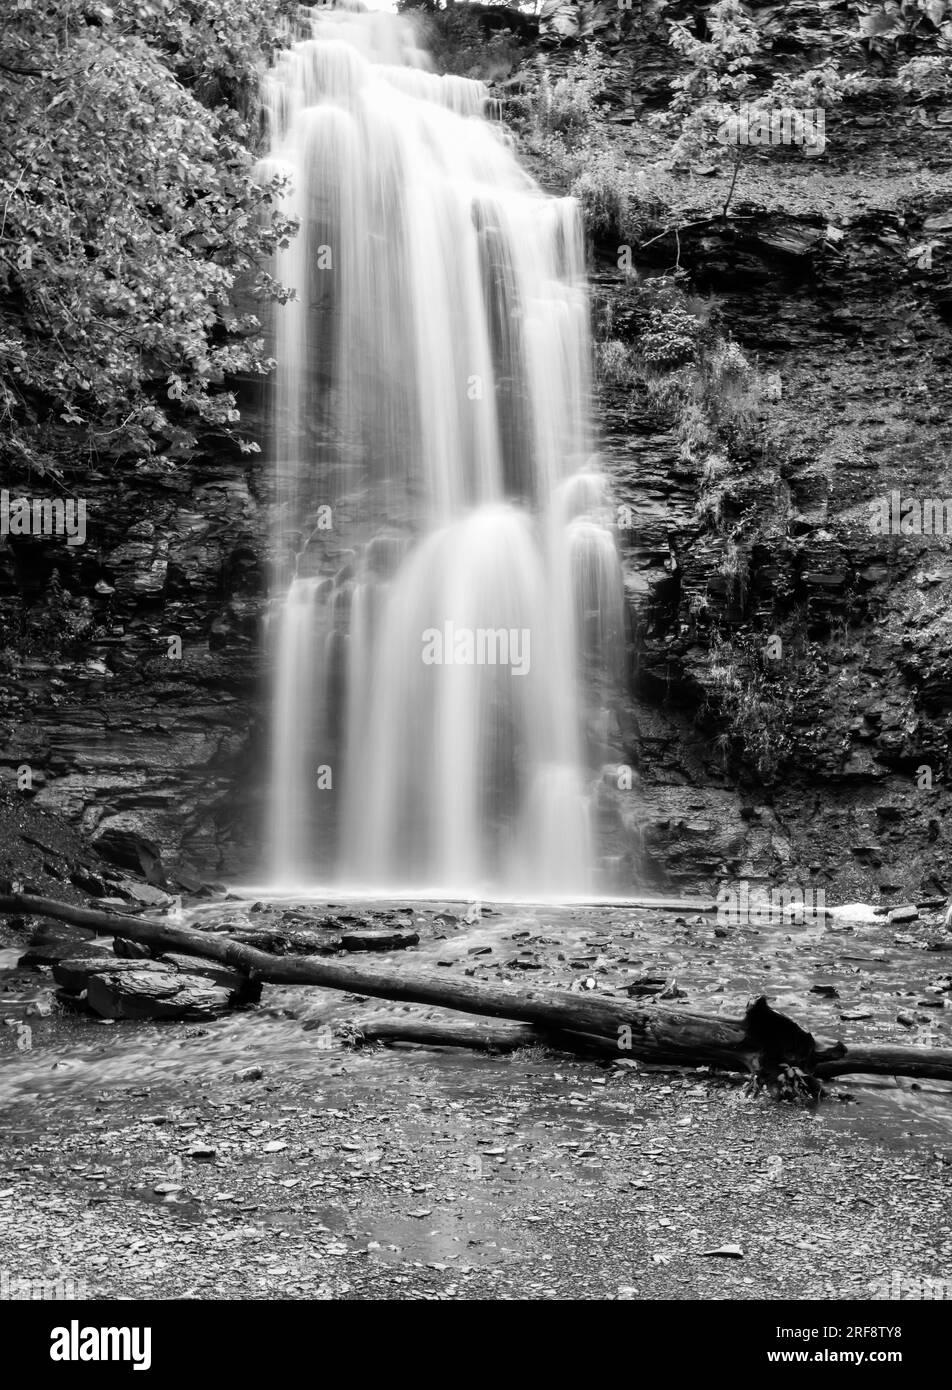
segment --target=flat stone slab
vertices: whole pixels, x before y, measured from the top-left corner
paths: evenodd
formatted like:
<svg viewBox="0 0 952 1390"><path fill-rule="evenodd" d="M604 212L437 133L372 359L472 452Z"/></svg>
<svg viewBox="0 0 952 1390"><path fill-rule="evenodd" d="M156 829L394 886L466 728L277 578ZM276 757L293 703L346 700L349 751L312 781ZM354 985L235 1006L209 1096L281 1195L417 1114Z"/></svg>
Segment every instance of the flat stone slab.
<svg viewBox="0 0 952 1390"><path fill-rule="evenodd" d="M108 972L126 972L132 970L149 970L152 963L140 960L122 959L100 954L87 957L75 957L55 963L53 967L53 978L63 988L71 992L79 993L86 989L92 976Z"/></svg>
<svg viewBox="0 0 952 1390"><path fill-rule="evenodd" d="M170 965L181 971L203 977L233 988L238 988L244 979L239 972L217 962L183 954L168 952L157 958L157 964Z"/></svg>
<svg viewBox="0 0 952 1390"><path fill-rule="evenodd" d="M219 1017L230 1009L232 1002L232 991L197 975L183 973L171 967L143 968L139 962L127 962L133 969L117 970L115 961L110 972L90 976L87 986L87 1003L92 1010L104 1018L138 1020L173 1020L204 1021Z"/></svg>
<svg viewBox="0 0 952 1390"><path fill-rule="evenodd" d="M250 982L245 975L221 963L179 953L167 953L159 958L159 963L171 965L184 973L201 977L229 989L232 993L241 995L244 1003L261 996L261 982Z"/></svg>
<svg viewBox="0 0 952 1390"><path fill-rule="evenodd" d="M146 883L142 883L127 879L123 879L114 885L114 891L120 896L128 901L144 907L162 908L171 906L174 902L174 898L169 894L158 888Z"/></svg>
<svg viewBox="0 0 952 1390"><path fill-rule="evenodd" d="M86 991L87 1005L105 1018L193 1018L218 1016L222 998L225 1007L258 1001L261 991L260 982L250 983L243 975L219 964L183 955L169 955L160 960L124 959L100 955L57 962L54 968L54 978L63 989L74 994Z"/></svg>

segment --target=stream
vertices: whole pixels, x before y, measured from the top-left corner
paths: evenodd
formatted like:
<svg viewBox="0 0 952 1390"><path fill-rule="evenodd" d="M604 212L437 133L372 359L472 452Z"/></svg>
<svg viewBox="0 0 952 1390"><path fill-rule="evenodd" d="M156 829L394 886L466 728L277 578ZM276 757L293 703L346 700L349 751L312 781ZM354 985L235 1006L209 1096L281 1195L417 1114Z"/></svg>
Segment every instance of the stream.
<svg viewBox="0 0 952 1390"><path fill-rule="evenodd" d="M733 928L722 940L714 936L710 919L612 905L608 907L509 906L468 924L458 903L411 904L422 942L410 955L415 965L474 970L476 977L518 965L538 984L609 990L643 974L675 980L684 1006L735 1016L758 993L822 1038L949 1045L950 1019L946 956L923 951L920 938L883 922L841 922L832 927ZM203 1024L109 1022L60 1008L48 971L17 969L22 946L0 948L0 1106L58 1094L70 1097L115 1088L137 1088L206 1081L259 1064L297 1078L320 1077L327 1094L380 1079L380 1052L327 1047L320 1025L347 1020L355 1023L411 1011L430 1018L439 1012L315 988L267 986L261 1005ZM815 1111L819 1124L896 1146L924 1146L952 1154L952 1084L847 1076ZM426 1068L441 1069L464 1086L489 1077L508 1061L455 1050L400 1047L387 1050L385 1076L395 1084ZM194 924L242 911L231 903L215 903L184 916ZM558 1057L541 1070L558 1071ZM897 1014L913 1024L900 1027Z"/></svg>

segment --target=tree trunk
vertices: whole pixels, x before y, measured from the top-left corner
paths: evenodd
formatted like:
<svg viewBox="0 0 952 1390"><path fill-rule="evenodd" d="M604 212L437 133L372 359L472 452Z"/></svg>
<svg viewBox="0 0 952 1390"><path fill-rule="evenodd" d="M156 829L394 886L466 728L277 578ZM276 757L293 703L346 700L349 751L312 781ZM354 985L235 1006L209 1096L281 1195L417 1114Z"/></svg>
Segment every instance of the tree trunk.
<svg viewBox="0 0 952 1390"><path fill-rule="evenodd" d="M450 1047L506 1053L525 1047L542 1046L589 1056L617 1052L614 1043L607 1039L574 1032L547 1030L528 1025L503 1023L483 1024L451 1021L443 1022L417 1021L405 1018L397 1020L379 1020L361 1024L358 1029L358 1043L408 1043L431 1047Z"/></svg>
<svg viewBox="0 0 952 1390"><path fill-rule="evenodd" d="M769 1007L765 998L757 999L739 1020L655 1005L644 1007L627 1000L594 994L438 977L426 971L307 958L280 958L214 933L75 906L24 894L0 895L0 914L25 914L50 917L131 939L163 952L176 951L221 961L257 982L318 986L531 1024L535 1042L554 1033L590 1035L579 1040L623 1058L627 1056L748 1072L767 1080L790 1066L809 1076L826 1077L855 1072L952 1079L952 1050L897 1047L860 1047L849 1049L840 1041L819 1050L811 1034Z"/></svg>
<svg viewBox="0 0 952 1390"><path fill-rule="evenodd" d="M845 1074L897 1075L931 1079L952 1080L952 1049L944 1049L883 1044L879 1046L848 1046L841 1057L825 1060L821 1051L818 1055L814 1073L825 1079Z"/></svg>

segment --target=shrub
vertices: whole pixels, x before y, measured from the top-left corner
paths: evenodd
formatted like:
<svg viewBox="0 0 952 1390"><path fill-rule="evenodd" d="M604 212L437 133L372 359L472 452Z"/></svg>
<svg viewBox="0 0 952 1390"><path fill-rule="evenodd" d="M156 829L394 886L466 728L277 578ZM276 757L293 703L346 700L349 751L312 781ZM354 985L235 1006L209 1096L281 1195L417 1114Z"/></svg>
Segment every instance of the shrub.
<svg viewBox="0 0 952 1390"><path fill-rule="evenodd" d="M909 95L924 97L945 96L952 91L952 56L934 56L914 58L902 66L896 73L896 83L903 92Z"/></svg>
<svg viewBox="0 0 952 1390"><path fill-rule="evenodd" d="M0 187L4 208L0 237L0 377L3 381L1 450L11 462L37 468L55 467L54 457L76 456L78 438L88 457L126 452L182 454L193 448L200 428L238 441L236 397L223 383L231 373L266 374L272 365L247 297L285 298L266 270L268 257L294 230L278 209L283 180L257 182L254 174L255 106L253 88L259 56L287 33L285 0L266 0L251 17L237 0L119 0L110 7L73 0L50 0L33 8L21 4L5 19L0 98L19 115L0 129Z"/></svg>
<svg viewBox="0 0 952 1390"><path fill-rule="evenodd" d="M675 305L668 308L654 308L649 311L648 326L639 339L639 348L644 361L654 368L675 368L694 358L701 325L698 321L682 307Z"/></svg>
<svg viewBox="0 0 952 1390"><path fill-rule="evenodd" d="M590 154L585 160L584 168L571 182L571 192L578 200L586 228L593 236L627 236L629 229L628 207L629 203L626 173L617 163L610 151Z"/></svg>
<svg viewBox="0 0 952 1390"><path fill-rule="evenodd" d="M717 640L708 653L703 713L713 716L726 725L728 731L721 741L723 746L733 743L763 781L772 782L792 748L792 739L787 731L790 726L790 711L782 704L782 692L774 689L765 674L758 666L756 657L741 642L739 651L729 641Z"/></svg>
<svg viewBox="0 0 952 1390"><path fill-rule="evenodd" d="M636 371L629 348L618 339L610 339L596 344L595 352L596 372L599 381L606 384L619 385L630 385L636 378Z"/></svg>
<svg viewBox="0 0 952 1390"><path fill-rule="evenodd" d="M680 313L670 315L671 328L658 334L658 351L671 354L669 360L643 358L646 366L644 381L653 404L671 416L678 434L681 457L689 461L701 454L743 449L753 445L752 434L758 426L764 403L764 384L737 344L706 332L695 317ZM673 359L681 353L680 365ZM695 324L693 331L686 320Z"/></svg>

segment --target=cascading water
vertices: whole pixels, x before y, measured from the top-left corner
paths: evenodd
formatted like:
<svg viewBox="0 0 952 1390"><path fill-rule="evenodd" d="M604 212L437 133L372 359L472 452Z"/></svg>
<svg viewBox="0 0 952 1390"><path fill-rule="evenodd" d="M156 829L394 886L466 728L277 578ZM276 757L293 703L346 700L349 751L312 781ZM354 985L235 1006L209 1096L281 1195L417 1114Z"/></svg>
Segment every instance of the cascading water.
<svg viewBox="0 0 952 1390"><path fill-rule="evenodd" d="M593 848L587 806L590 778L583 756L585 665L616 672L622 647L623 591L603 482L591 464L588 306L580 225L575 202L546 196L519 166L501 130L485 118L487 90L478 82L430 73L405 19L321 8L311 12L309 35L280 58L265 84L272 143L267 172L286 172L300 232L279 256L274 274L297 293L277 314L274 408L278 564L271 627L275 675L269 867L273 885L288 890L331 881L362 889L525 895L584 893L592 887Z"/></svg>

